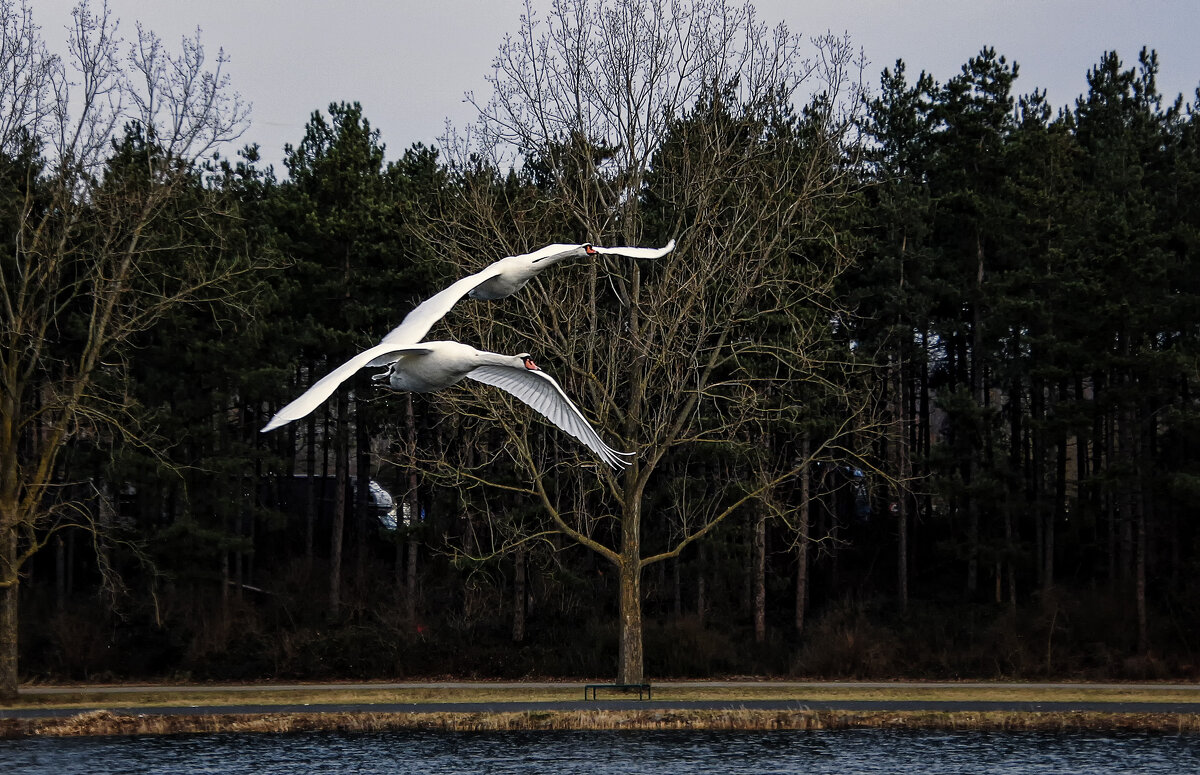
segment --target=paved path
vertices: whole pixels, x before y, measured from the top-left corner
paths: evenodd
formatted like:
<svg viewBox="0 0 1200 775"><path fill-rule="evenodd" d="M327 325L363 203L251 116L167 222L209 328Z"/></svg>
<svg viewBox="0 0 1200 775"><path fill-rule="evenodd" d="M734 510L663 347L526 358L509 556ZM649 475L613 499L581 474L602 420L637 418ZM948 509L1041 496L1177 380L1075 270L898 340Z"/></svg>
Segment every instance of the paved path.
<svg viewBox="0 0 1200 775"><path fill-rule="evenodd" d="M427 689L440 690L480 689L535 689L539 690L576 687L582 692L583 681L498 682L488 681L419 681L415 682L397 682L285 684L270 683L225 685L217 684L189 684L169 685L147 684L41 686L26 686L19 689L21 695L153 693L204 692L331 691ZM878 682L825 681L819 682L766 680L688 681L655 681L654 687L689 688L759 688L766 687L801 691L821 689L990 689L1037 690L1054 689L1152 692L1156 691L1193 692L1200 702L1200 683L1110 683L950 682L930 682L908 681Z"/></svg>
<svg viewBox="0 0 1200 775"><path fill-rule="evenodd" d="M181 704L155 707L124 707L118 702L91 704L91 709L104 708L123 715L188 715L298 713L496 713L607 710L756 710L779 711L802 710L840 711L1041 712L1200 713L1200 684L1075 684L921 683L727 682L662 682L654 685L660 689L687 687L769 687L796 691L797 698L788 700L710 700L680 701L612 699L526 702L326 703L296 704L252 704L212 705ZM911 700L808 700L803 697L805 690L837 688L930 688L1039 689L1047 688L1195 692L1196 702L1001 701L943 700L935 701ZM123 693L171 692L336 691L408 689L452 689L489 688L536 689L577 687L582 691L583 683L565 682L415 682L411 683L230 685L26 687L20 693L30 696L72 693L109 694L116 699ZM0 718L36 718L72 716L90 708L22 708L0 710Z"/></svg>

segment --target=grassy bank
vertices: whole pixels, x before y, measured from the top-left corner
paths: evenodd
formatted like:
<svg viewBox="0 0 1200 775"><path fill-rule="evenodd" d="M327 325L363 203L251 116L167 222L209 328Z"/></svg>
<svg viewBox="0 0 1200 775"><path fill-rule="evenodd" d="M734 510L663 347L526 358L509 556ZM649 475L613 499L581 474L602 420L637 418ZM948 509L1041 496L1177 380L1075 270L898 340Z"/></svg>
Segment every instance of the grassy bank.
<svg viewBox="0 0 1200 775"><path fill-rule="evenodd" d="M1165 733L1200 733L1200 715L1185 714L1077 713L995 713L792 711L590 711L510 713L448 713L424 714L364 713L161 715L120 715L101 709L59 719L1 719L1 737L207 733L227 732L280 733L310 731L369 732L396 730L481 731L552 730L831 730L871 728L964 731L1145 731Z"/></svg>
<svg viewBox="0 0 1200 775"><path fill-rule="evenodd" d="M12 708L72 708L194 706L375 703L544 702L582 700L582 683L478 684L386 686L325 684L308 686L274 687L268 684L231 687L184 686L180 687L124 686L104 691L89 687L27 687ZM882 684L763 682L730 684L654 682L654 699L665 701L719 701L728 702L762 700L815 701L963 701L1054 702L1200 702L1200 686L1115 685L931 684L910 683Z"/></svg>
<svg viewBox="0 0 1200 775"><path fill-rule="evenodd" d="M579 701L582 696L582 683L489 683L274 686L270 685L206 686L27 687L9 709L79 710L61 718L0 719L0 736L55 735L162 734L192 732L374 731L403 729L472 730L625 730L690 729L753 730L824 730L862 728L961 730L1127 730L1200 733L1200 714L1120 712L1119 702L1200 702L1200 686L1159 685L887 684L834 684L763 681L744 683L654 683L654 699L666 701L717 701L731 703L760 700L819 701L976 701L1113 703L1113 712L953 712L923 711L605 710L602 701L595 708L582 711L405 713L383 712L326 713L260 712L252 714L205 713L204 706L259 706L312 704L457 703ZM166 707L194 706L182 714L136 713ZM105 708L122 707L120 714Z"/></svg>

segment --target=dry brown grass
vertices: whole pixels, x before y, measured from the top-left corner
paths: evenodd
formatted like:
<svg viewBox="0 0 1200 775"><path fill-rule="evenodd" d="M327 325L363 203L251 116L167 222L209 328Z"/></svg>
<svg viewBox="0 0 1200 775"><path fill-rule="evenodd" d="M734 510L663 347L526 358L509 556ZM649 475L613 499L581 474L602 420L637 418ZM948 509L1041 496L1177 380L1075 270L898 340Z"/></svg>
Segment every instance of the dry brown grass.
<svg viewBox="0 0 1200 775"><path fill-rule="evenodd" d="M204 713L203 706L231 705L514 702L581 700L582 684L496 685L481 683L455 686L377 687L238 687L236 691L202 687L102 693L83 688L65 694L27 690L14 707L81 709L75 716L51 719L0 719L0 736L51 735L159 734L186 732L286 732L312 730L363 731L412 728L445 730L636 729L836 729L870 727L960 730L1152 730L1170 732L1200 732L1200 714L873 711L641 710L540 711L524 713L398 713L386 712L320 713L263 712L252 714ZM654 699L686 701L792 700L797 701L882 700L1057 702L1196 702L1200 696L1200 687L1161 687L974 685L969 686L901 684L895 686L766 682L759 684L716 685L662 682L654 684ZM188 705L200 706L186 714L120 714L93 708L106 705L130 709Z"/></svg>
<svg viewBox="0 0 1200 775"><path fill-rule="evenodd" d="M106 710L96 710L61 719L0 719L0 737L100 735L129 735L234 732L277 733L322 730L326 731L359 732L408 729L455 731L578 730L829 730L861 728L992 731L1109 731L1200 732L1200 717L1194 714L939 712L752 711L611 711L597 710L564 712L403 714L393 713L296 713L236 715L118 715Z"/></svg>

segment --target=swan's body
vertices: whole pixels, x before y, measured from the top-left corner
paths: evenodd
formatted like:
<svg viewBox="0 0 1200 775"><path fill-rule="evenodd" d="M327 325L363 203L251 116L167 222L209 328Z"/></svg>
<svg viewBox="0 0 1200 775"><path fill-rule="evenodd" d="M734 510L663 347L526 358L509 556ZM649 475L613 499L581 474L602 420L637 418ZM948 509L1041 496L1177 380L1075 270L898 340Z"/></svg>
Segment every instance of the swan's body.
<svg viewBox="0 0 1200 775"><path fill-rule="evenodd" d="M354 372L368 365L390 364L388 371L373 378L378 381L387 380L393 389L416 392L431 392L447 388L467 378L499 387L528 405L562 430L580 441L612 468L619 470L628 465L626 457L632 454L619 452L607 446L554 379L536 366L528 354L509 356L483 351L454 341L437 341L405 345L382 343L354 357L320 380L311 388L277 413L262 431L268 431L306 415Z"/></svg>
<svg viewBox="0 0 1200 775"><path fill-rule="evenodd" d="M636 258L657 259L669 253L676 247L672 239L666 246L660 249L629 247L601 247L588 244L553 244L531 253L506 257L495 262L479 272L459 280L423 302L411 311L400 324L383 338L382 343L414 343L420 341L434 324L439 320L464 296L469 295L473 298L492 300L506 297L518 291L541 272L553 265L569 258L593 255L619 255Z"/></svg>

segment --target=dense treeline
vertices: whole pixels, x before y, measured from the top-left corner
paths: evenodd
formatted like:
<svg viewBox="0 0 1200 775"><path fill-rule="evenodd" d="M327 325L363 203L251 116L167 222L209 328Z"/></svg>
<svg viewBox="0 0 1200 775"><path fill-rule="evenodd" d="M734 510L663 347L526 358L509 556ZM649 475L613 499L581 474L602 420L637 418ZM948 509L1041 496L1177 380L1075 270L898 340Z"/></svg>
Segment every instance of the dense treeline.
<svg viewBox="0 0 1200 775"><path fill-rule="evenodd" d="M279 171L261 169L251 148L239 163L196 161L137 226L146 276L192 262L242 261L221 285L122 333L130 345L94 379L126 419L120 426L74 417L44 500L72 504L10 539L21 552L36 545L19 578L21 672L27 678L164 677L198 678L609 675L623 650L622 566L587 544L620 541L636 491L640 552L658 560L638 567L646 675L653 677L739 673L840 676L1191 676L1197 637L1197 429L1200 125L1191 105L1156 92L1157 57L1146 50L1132 67L1106 52L1088 76L1089 91L1056 115L1042 92L1017 93L1017 67L987 48L944 83L894 64L865 101L826 91L797 108L790 93L719 83L665 119L640 167L594 137L565 134L516 160L414 146L392 162L359 105L345 102L315 113ZM385 393L362 372L313 415L265 436L258 431L274 411L351 354L378 341L419 300L484 263L551 242L661 243L678 238L677 264L568 266L502 304L465 301L432 333L545 360L590 417L646 459L623 483L525 411L475 388L434 396ZM0 154L6 288L14 287L30 210L55 224L52 149L32 135ZM113 222L126 214L105 189L156 185L142 161L172 154L135 124L111 147L88 207L108 201ZM44 338L65 353L86 337L85 297L62 293ZM22 425L16 456L35 454L54 427L52 416ZM34 418L58 387L18 396ZM78 248L123 240L63 229ZM627 378L595 364L625 357L636 367ZM680 366L654 347L689 348Z"/></svg>
<svg viewBox="0 0 1200 775"><path fill-rule="evenodd" d="M1195 173L1196 115L1179 101L1164 107L1154 84L1159 65L1153 52L1143 51L1135 68L1125 68L1115 53L1106 53L1088 75L1089 92L1053 120L1042 93L1013 98L1017 67L987 49L942 86L923 75L909 85L902 63L883 74L881 95L870 104L867 227L869 234L857 293L872 322L861 329L861 340L887 356L890 374L879 393L897 421L885 455L913 485L893 506L900 524L916 528L902 573L920 585L930 565L948 564L930 580L968 600L987 601L1026 611L1034 603L1045 620L1046 668L1053 669L1052 639L1081 637L1084 612L1093 609L1098 629L1088 634L1080 664L1111 670L1118 655L1174 653L1186 665L1194 591L1190 579L1197 537L1191 518L1196 340L1196 199L1189 192Z"/></svg>

